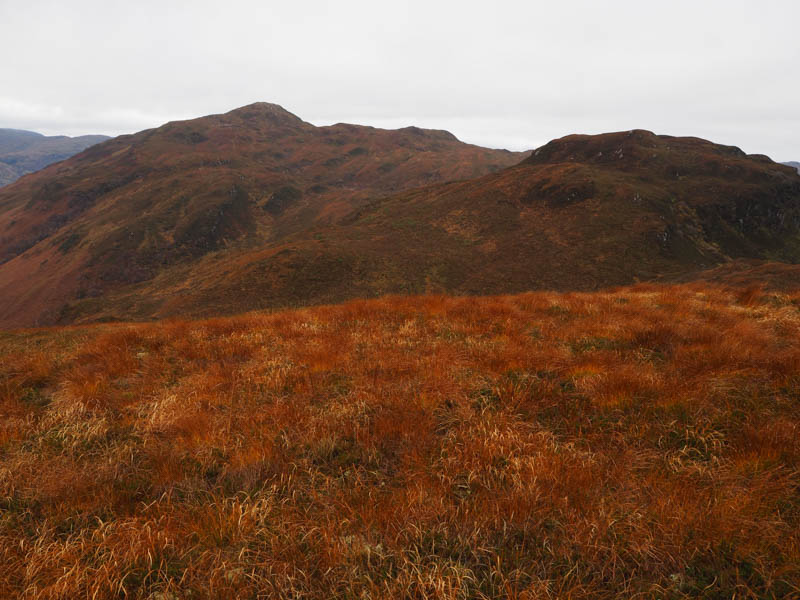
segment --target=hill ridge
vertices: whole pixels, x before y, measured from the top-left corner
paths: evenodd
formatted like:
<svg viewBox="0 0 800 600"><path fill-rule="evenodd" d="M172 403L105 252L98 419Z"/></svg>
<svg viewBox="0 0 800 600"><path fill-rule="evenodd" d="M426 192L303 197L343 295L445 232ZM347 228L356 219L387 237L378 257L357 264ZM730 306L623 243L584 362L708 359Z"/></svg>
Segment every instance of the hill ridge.
<svg viewBox="0 0 800 600"><path fill-rule="evenodd" d="M26 174L37 171L55 162L61 161L82 151L86 148L109 138L101 135L86 135L71 137L63 135L47 136L37 132L11 128L0 128L0 187L10 184Z"/></svg>
<svg viewBox="0 0 800 600"><path fill-rule="evenodd" d="M230 314L247 310L325 303L397 293L496 294L542 289L587 290L647 281L730 276L714 267L737 260L800 263L800 174L788 167L698 138L659 136L646 130L567 136L546 144L529 156L467 145L440 133L422 135L417 128L387 130L344 124L316 127L272 104L255 104L220 115L167 124L159 128L111 140L0 192L0 293L8 300L0 309L0 325ZM791 277L793 269L768 269L778 277Z"/></svg>
<svg viewBox="0 0 800 600"><path fill-rule="evenodd" d="M796 169L800 172L800 162L796 161L788 161L781 163L781 164L792 167Z"/></svg>

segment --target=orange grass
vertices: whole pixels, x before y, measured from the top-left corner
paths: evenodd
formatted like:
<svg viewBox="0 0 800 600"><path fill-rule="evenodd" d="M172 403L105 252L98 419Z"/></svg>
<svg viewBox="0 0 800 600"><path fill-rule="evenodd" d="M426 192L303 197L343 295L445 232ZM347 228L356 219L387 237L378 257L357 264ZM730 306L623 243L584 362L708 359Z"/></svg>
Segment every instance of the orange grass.
<svg viewBox="0 0 800 600"><path fill-rule="evenodd" d="M800 297L694 286L647 286L590 294L537 293L489 298L395 297L301 310L202 321L0 332L0 598L145 598L160 600L211 598L775 598L800 596Z"/></svg>

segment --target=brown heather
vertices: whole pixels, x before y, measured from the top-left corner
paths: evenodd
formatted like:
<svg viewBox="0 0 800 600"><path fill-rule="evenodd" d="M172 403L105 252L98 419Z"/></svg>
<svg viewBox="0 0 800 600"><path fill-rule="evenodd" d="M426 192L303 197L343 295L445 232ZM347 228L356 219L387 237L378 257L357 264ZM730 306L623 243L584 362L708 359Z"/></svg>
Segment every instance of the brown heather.
<svg viewBox="0 0 800 600"><path fill-rule="evenodd" d="M605 293L540 293L495 297L395 297L301 310L201 321L17 331L0 334L0 598L144 598L163 600L214 598L784 598L800 596L800 296L695 286L638 286Z"/></svg>
<svg viewBox="0 0 800 600"><path fill-rule="evenodd" d="M134 135L115 138L0 190L0 328L220 317L253 311L285 309L401 294L496 295L540 290L589 291L644 282L677 283L710 279L722 284L756 281L778 287L800 281L800 176L795 169L743 151L696 138L674 137L638 130L588 136L572 135L550 142L529 156L463 144L446 132L413 128L389 131L350 125L314 127L275 105L260 103L219 115L170 124Z"/></svg>

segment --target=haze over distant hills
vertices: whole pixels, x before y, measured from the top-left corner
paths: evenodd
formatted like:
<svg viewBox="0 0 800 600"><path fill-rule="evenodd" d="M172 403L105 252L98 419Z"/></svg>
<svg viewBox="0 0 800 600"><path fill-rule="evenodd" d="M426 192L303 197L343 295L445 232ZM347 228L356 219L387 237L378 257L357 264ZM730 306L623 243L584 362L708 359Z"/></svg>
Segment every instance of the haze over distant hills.
<svg viewBox="0 0 800 600"><path fill-rule="evenodd" d="M0 190L0 326L227 314L260 308L322 303L393 293L444 292L462 294L508 293L532 289L587 290L645 280L687 280L721 265L740 265L733 269L711 271L714 278L742 277L742 261L781 261L786 267L761 269L782 277L800 261L800 174L767 158L695 138L676 138L639 130L593 136L573 135L549 143L530 155L462 144L448 132L413 128L386 130L343 124L317 128L274 104L258 103L223 114L180 122L108 141Z"/></svg>
<svg viewBox="0 0 800 600"><path fill-rule="evenodd" d="M796 168L800 173L800 162L794 161L783 162L782 164Z"/></svg>
<svg viewBox="0 0 800 600"><path fill-rule="evenodd" d="M88 135L76 137L60 136L45 136L36 132L14 129L0 128L0 187L11 183L23 175L39 170L50 164L66 159L80 152L86 148L110 138L103 135Z"/></svg>

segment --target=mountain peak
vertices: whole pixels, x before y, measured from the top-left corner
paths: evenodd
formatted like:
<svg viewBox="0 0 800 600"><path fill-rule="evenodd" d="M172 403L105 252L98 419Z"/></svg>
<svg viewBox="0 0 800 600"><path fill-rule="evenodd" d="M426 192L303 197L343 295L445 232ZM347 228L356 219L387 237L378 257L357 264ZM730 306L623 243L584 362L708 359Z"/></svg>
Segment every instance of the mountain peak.
<svg viewBox="0 0 800 600"><path fill-rule="evenodd" d="M580 162L594 164L640 165L656 163L672 157L680 156L682 161L712 161L724 158L747 158L764 161L763 157L748 155L738 147L716 144L706 140L694 137L676 137L665 135L658 135L643 128L626 131L594 135L570 135L554 140L535 150L525 162L529 164L537 164L567 162Z"/></svg>
<svg viewBox="0 0 800 600"><path fill-rule="evenodd" d="M459 141L457 137L447 130L429 129L425 129L415 126L408 126L397 130L402 132L417 136L450 141Z"/></svg>
<svg viewBox="0 0 800 600"><path fill-rule="evenodd" d="M265 119L276 123L297 124L303 123L302 119L277 104L265 102L257 102L232 110L225 114L238 117L247 120Z"/></svg>

